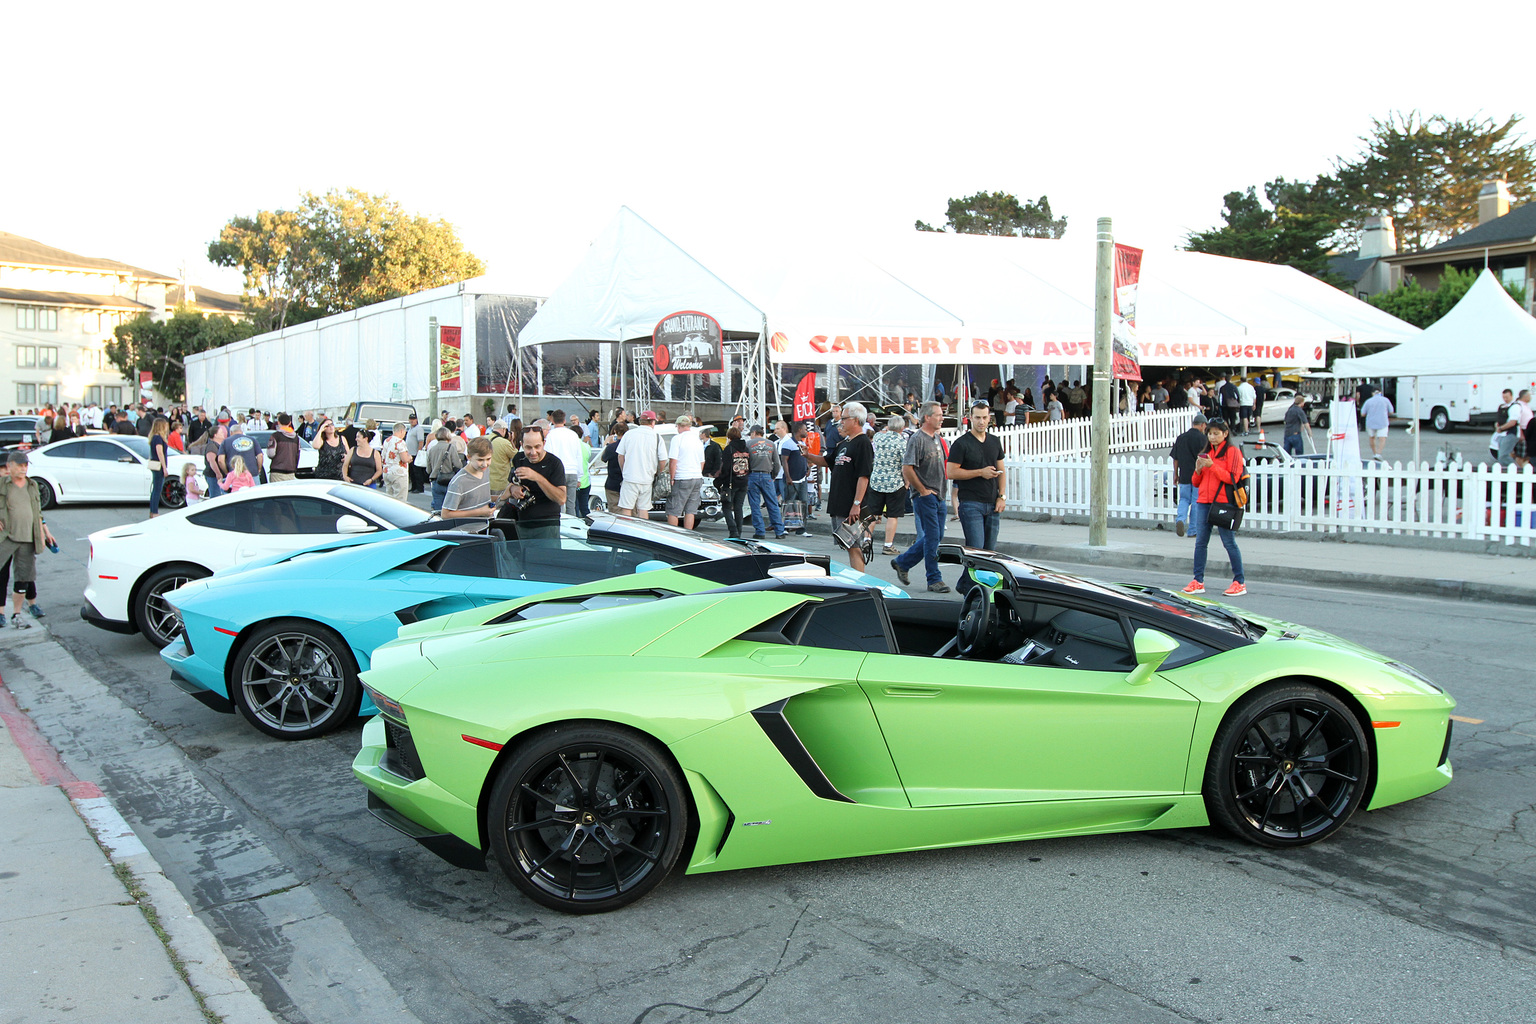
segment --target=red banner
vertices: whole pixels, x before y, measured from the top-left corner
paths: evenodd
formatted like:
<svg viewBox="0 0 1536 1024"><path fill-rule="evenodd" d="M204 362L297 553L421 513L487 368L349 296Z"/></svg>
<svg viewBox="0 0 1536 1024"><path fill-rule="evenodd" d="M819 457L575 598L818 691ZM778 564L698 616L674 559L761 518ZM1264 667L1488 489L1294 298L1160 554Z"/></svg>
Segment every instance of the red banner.
<svg viewBox="0 0 1536 1024"><path fill-rule="evenodd" d="M794 422L813 420L816 412L815 391L815 372L805 374L795 390L792 416Z"/></svg>
<svg viewBox="0 0 1536 1024"><path fill-rule="evenodd" d="M440 326L439 331L439 389L443 391L461 391L461 342L462 328L457 326Z"/></svg>
<svg viewBox="0 0 1536 1024"><path fill-rule="evenodd" d="M1141 353L1137 338L1136 303L1139 286L1139 273L1143 250L1115 243L1114 248L1112 302L1112 366L1113 378L1140 381L1142 377L1140 369Z"/></svg>

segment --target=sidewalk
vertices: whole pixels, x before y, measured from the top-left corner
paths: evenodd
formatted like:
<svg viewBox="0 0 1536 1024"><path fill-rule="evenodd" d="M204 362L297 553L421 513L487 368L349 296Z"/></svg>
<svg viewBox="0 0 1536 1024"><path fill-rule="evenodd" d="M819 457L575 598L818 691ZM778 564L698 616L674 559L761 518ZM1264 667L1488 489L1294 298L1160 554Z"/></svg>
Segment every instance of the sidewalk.
<svg viewBox="0 0 1536 1024"><path fill-rule="evenodd" d="M1237 536L1249 588L1269 582L1298 583L1330 587L1521 604L1536 604L1536 559L1369 542L1348 534L1319 534L1305 539L1239 531ZM1109 569L1136 569L1191 576L1194 541L1191 537L1179 538L1173 530L1110 524L1107 547L1089 547L1087 525L1029 521L1005 516L1001 521L997 551L1047 565L1100 566ZM811 538L787 538L794 545L843 557L833 549L825 516L811 522ZM1207 584L1230 580L1230 566L1219 538L1213 535L1208 549ZM877 547L872 572L889 577L890 557L879 552L884 526L876 526ZM899 522L896 544L902 550L914 539L910 515ZM959 521L949 520L944 531L945 542L964 543Z"/></svg>
<svg viewBox="0 0 1536 1024"><path fill-rule="evenodd" d="M6 965L4 985L0 985L0 1020L82 1024L154 1021L158 1024L271 1024L273 1018L229 963L219 945L96 784L76 779L0 681L0 820L6 824L0 839L0 961ZM42 642L51 643L42 627L30 631Z"/></svg>

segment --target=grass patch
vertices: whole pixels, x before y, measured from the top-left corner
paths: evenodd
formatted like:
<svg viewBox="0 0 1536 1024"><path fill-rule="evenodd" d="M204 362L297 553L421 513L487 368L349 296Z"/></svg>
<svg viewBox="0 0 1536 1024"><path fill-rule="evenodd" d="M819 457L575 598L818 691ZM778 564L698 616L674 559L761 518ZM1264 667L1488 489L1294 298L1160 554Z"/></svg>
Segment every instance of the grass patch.
<svg viewBox="0 0 1536 1024"><path fill-rule="evenodd" d="M170 941L170 937L161 923L157 910L148 899L148 895L133 872L125 864L114 862L112 866L114 874L132 898L132 904L138 906L146 920L165 948L174 969L194 999L207 1024L223 1024L223 1017L208 1006L204 997L192 983L183 961Z"/></svg>

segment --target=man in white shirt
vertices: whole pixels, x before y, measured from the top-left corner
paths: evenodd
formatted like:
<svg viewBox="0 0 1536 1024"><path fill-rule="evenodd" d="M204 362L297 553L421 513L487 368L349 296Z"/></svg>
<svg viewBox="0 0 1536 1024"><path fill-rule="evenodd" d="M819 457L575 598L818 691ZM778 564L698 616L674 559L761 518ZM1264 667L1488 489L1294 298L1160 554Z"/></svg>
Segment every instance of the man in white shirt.
<svg viewBox="0 0 1536 1024"><path fill-rule="evenodd" d="M655 430L656 414L649 409L640 414L639 425L630 427L621 438L616 451L622 470L622 483L620 489L619 510L621 514L643 519L647 518L652 504L652 488L661 457L660 440Z"/></svg>
<svg viewBox="0 0 1536 1024"><path fill-rule="evenodd" d="M1247 434L1254 419L1254 407L1256 399L1256 388L1246 379L1242 379L1237 386L1239 409L1240 430L1242 434Z"/></svg>
<svg viewBox="0 0 1536 1024"><path fill-rule="evenodd" d="M1395 412L1393 405L1382 392L1378 391L1364 402L1361 410L1363 415L1373 458L1379 458L1383 455L1388 432L1390 416Z"/></svg>
<svg viewBox="0 0 1536 1024"><path fill-rule="evenodd" d="M463 436L466 441L482 436L483 432L480 426L476 424L473 415L468 413L464 416L461 431Z"/></svg>
<svg viewBox="0 0 1536 1024"><path fill-rule="evenodd" d="M590 455L579 435L567 427L564 410L553 410L551 416L551 427L545 440L545 449L559 459L566 473L565 513L573 516L577 515L577 496L582 461Z"/></svg>
<svg viewBox="0 0 1536 1024"><path fill-rule="evenodd" d="M682 525L687 529L693 529L701 497L704 455L703 444L698 433L693 430L691 417L685 414L676 418L677 434L672 441L669 454L672 488L667 507L667 518L670 525Z"/></svg>

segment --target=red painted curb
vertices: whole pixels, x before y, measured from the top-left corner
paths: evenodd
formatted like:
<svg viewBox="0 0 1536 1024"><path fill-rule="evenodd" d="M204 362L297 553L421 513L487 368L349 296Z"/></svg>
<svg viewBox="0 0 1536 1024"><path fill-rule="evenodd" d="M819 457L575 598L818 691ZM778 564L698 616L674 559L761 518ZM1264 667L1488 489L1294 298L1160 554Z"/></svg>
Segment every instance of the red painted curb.
<svg viewBox="0 0 1536 1024"><path fill-rule="evenodd" d="M39 732L29 716L20 710L13 696L0 679L0 718L10 732L18 749L41 784L61 787L72 800L101 797L101 792L95 784L80 780L63 762L57 752Z"/></svg>

